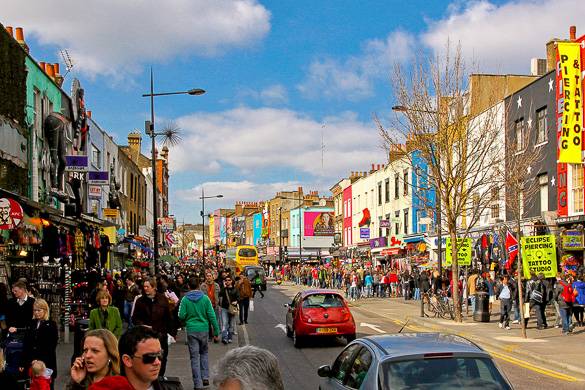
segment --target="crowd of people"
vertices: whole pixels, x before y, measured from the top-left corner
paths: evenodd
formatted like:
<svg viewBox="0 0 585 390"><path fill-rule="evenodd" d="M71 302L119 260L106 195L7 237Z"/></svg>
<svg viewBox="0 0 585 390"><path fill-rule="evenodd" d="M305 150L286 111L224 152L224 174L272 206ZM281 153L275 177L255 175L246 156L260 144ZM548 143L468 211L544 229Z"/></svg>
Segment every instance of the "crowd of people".
<svg viewBox="0 0 585 390"><path fill-rule="evenodd" d="M209 261L208 263L161 269L154 276L146 272L129 271L113 275L107 271L90 294L89 328L80 345L80 356L74 356L68 369L70 378L66 389L77 390L124 389L135 390L178 389L176 379L165 379L169 344L175 342L179 328L184 328L191 361L191 367L194 389L209 387L212 377L209 366L208 342L228 344L233 342L236 320L240 324L248 324L250 303L257 286L247 278L235 275L230 269L221 267L221 262ZM47 302L28 291L26 280L18 280L12 284L12 298L0 288L0 313L3 345L17 339L23 346L23 353L17 357L0 354L0 389L16 388L16 381L28 378L32 390L53 390L58 372L57 351L59 332L57 324L51 320ZM237 382L243 390L248 383L262 382L262 377L257 377L259 370L265 370L264 376L277 382L266 382L265 389L283 388L276 358L269 352L253 347L247 347L242 350L230 349L219 363L219 370L213 380L218 388L231 388ZM246 356L254 361L260 360L264 363L260 367L238 366L238 359Z"/></svg>

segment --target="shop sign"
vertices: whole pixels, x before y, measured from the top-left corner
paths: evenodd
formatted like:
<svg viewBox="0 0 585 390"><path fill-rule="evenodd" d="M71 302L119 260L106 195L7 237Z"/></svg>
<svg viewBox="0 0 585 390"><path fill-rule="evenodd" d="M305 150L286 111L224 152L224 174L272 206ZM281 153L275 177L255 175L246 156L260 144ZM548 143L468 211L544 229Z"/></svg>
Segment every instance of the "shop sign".
<svg viewBox="0 0 585 390"><path fill-rule="evenodd" d="M10 230L15 228L22 222L24 215L23 209L19 203L13 199L9 198L0 198L0 230Z"/></svg>
<svg viewBox="0 0 585 390"><path fill-rule="evenodd" d="M566 230L561 236L561 243L562 249L569 250L584 250L584 238L582 230Z"/></svg>
<svg viewBox="0 0 585 390"><path fill-rule="evenodd" d="M88 172L88 182L89 184L98 185L108 185L110 181L109 180L109 172L107 171L92 171Z"/></svg>
<svg viewBox="0 0 585 390"><path fill-rule="evenodd" d="M119 214L119 210L118 209L104 208L103 211L103 217L108 218L117 218Z"/></svg>
<svg viewBox="0 0 585 390"><path fill-rule="evenodd" d="M582 136L583 120L582 116L581 65L581 45L577 42L558 42L557 45L559 60L559 70L562 76L562 84L563 98L563 104L559 106L559 114L562 106L563 118L559 125L560 135L558 142L559 155L558 162L563 163L573 163L578 164L582 163Z"/></svg>
<svg viewBox="0 0 585 390"><path fill-rule="evenodd" d="M585 216L583 215L573 215L575 216L559 217L556 220L557 224L568 224L585 222Z"/></svg>
<svg viewBox="0 0 585 390"><path fill-rule="evenodd" d="M379 248L387 246L387 238L385 237L377 237L379 238L370 239L370 248Z"/></svg>
<svg viewBox="0 0 585 390"><path fill-rule="evenodd" d="M400 250L400 248L388 248L390 249L385 249L381 251L381 255L385 256L389 256L399 254Z"/></svg>
<svg viewBox="0 0 585 390"><path fill-rule="evenodd" d="M370 237L370 229L368 228L360 228L360 238L363 239L369 239Z"/></svg>
<svg viewBox="0 0 585 390"><path fill-rule="evenodd" d="M555 237L554 235L541 235L539 236L527 236L521 237L522 255L523 268L524 274L527 277L533 273L537 275L541 273L548 278L557 276L557 263Z"/></svg>
<svg viewBox="0 0 585 390"><path fill-rule="evenodd" d="M89 198L101 199L102 193L102 188L101 186L91 185L88 188Z"/></svg>
<svg viewBox="0 0 585 390"><path fill-rule="evenodd" d="M380 220L379 223L380 228L389 228L391 227L391 223L390 220Z"/></svg>
<svg viewBox="0 0 585 390"><path fill-rule="evenodd" d="M82 155L70 155L65 157L66 164L65 171L72 172L87 172L89 168L88 160L88 156Z"/></svg>
<svg viewBox="0 0 585 390"><path fill-rule="evenodd" d="M159 218L158 219L158 224L162 231L172 231L174 230L175 222L174 218L168 217L161 217Z"/></svg>
<svg viewBox="0 0 585 390"><path fill-rule="evenodd" d="M457 257L458 265L463 266L467 266L471 265L471 260L472 238L457 238ZM452 253L451 238L447 236L446 241L446 252L445 265L450 266L452 263Z"/></svg>

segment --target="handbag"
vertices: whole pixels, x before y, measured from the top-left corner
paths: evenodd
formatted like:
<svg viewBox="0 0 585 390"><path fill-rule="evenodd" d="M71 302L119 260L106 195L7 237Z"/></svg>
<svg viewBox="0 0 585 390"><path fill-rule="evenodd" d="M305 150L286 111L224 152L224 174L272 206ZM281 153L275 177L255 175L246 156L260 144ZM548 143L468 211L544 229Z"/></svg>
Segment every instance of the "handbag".
<svg viewBox="0 0 585 390"><path fill-rule="evenodd" d="M173 377L166 376L162 377L159 377L158 382L159 387L154 387L155 389L166 390L184 390L179 377Z"/></svg>
<svg viewBox="0 0 585 390"><path fill-rule="evenodd" d="M526 319L530 318L530 304L528 303L524 303L524 319Z"/></svg>
<svg viewBox="0 0 585 390"><path fill-rule="evenodd" d="M239 310L237 304L230 303L228 310L229 314L234 315L234 316L239 314Z"/></svg>

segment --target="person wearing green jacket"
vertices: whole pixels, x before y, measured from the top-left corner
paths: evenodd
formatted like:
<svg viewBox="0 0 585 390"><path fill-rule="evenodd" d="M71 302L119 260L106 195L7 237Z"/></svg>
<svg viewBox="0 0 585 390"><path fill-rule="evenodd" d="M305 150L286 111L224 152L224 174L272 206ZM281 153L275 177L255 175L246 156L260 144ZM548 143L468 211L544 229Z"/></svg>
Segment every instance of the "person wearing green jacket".
<svg viewBox="0 0 585 390"><path fill-rule="evenodd" d="M192 374L195 389L201 389L206 386L209 386L209 370L208 347L209 328L211 323L214 333L214 341L218 342L218 336L220 331L216 316L210 300L199 288L199 281L196 277L191 277L188 282L190 291L184 295L180 303L178 316L180 321L185 324L190 355Z"/></svg>
<svg viewBox="0 0 585 390"><path fill-rule="evenodd" d="M122 320L118 309L110 304L112 299L108 291L100 290L96 296L97 308L91 310L89 321L89 330L100 329L106 329L110 331L119 339L122 334Z"/></svg>

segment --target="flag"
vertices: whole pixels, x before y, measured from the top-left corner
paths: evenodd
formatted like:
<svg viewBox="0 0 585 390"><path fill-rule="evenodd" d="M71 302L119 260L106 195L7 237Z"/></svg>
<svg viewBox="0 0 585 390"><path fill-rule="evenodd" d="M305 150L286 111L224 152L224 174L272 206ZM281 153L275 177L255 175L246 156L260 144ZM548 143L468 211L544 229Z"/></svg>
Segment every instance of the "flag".
<svg viewBox="0 0 585 390"><path fill-rule="evenodd" d="M171 247L173 246L175 242L174 237L172 233L173 232L166 232L165 235L165 239L167 246Z"/></svg>
<svg viewBox="0 0 585 390"><path fill-rule="evenodd" d="M507 231L506 236L506 241L505 241L508 257L508 259L505 266L506 269L510 269L512 266L518 254L518 242L516 238L509 232L511 231Z"/></svg>

